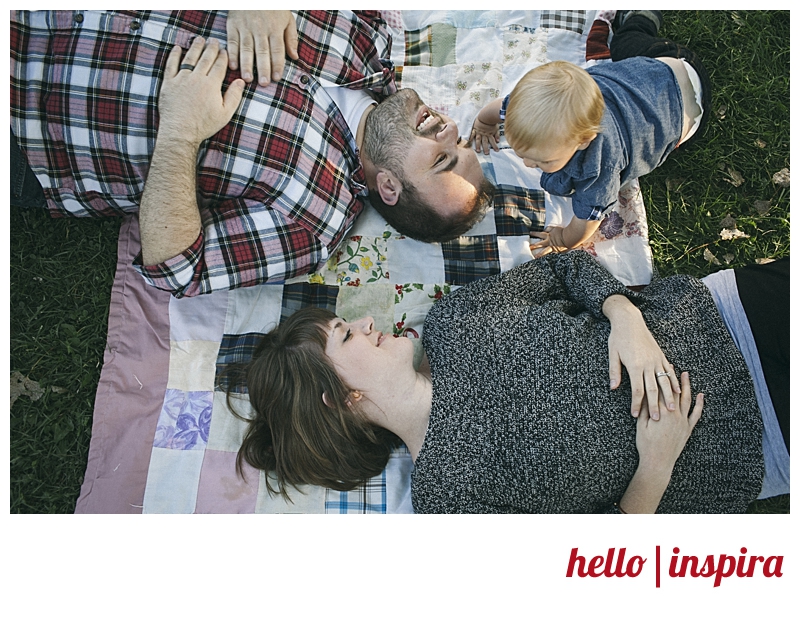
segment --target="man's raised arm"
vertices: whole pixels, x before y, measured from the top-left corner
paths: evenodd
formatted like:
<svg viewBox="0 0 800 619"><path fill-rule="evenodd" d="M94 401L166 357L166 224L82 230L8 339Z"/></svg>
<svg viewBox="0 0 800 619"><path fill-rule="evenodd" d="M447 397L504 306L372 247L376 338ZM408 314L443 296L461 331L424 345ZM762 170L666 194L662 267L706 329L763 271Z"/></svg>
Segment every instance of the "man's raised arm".
<svg viewBox="0 0 800 619"><path fill-rule="evenodd" d="M158 103L160 122L154 151L143 194L139 213L143 264L147 266L158 264L179 255L195 243L202 228L196 194L196 163L200 144L223 128L230 120L241 102L245 82L240 79L233 81L223 96L221 86L226 73L228 60L226 51L221 49L218 41L212 40L206 45L205 40L198 36L193 42L182 61L180 47L174 47L168 57Z"/></svg>

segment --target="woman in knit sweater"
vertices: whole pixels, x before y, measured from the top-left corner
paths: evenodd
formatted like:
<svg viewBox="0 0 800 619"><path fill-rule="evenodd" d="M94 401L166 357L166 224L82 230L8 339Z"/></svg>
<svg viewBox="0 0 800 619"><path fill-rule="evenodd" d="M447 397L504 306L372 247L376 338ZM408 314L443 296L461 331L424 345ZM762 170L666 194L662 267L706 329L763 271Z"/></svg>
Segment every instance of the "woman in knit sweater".
<svg viewBox="0 0 800 619"><path fill-rule="evenodd" d="M776 414L769 395L780 369L765 380L753 338L732 271L701 280L680 276L658 279L640 293L629 291L584 252L571 252L536 260L464 287L437 302L427 317L423 337L427 360L415 370L411 342L374 331L371 318L348 323L321 309L298 312L265 337L244 375L255 414L238 457L256 467L276 472L279 493L289 486L310 483L341 489L351 488L381 471L399 437L413 457L412 498L415 511L449 513L742 512L754 498L788 492L788 412ZM773 285L785 298L762 303L769 312L785 304L788 343L788 259L774 270L786 285ZM777 329L774 316L757 318ZM749 359L746 363L733 338Z"/></svg>

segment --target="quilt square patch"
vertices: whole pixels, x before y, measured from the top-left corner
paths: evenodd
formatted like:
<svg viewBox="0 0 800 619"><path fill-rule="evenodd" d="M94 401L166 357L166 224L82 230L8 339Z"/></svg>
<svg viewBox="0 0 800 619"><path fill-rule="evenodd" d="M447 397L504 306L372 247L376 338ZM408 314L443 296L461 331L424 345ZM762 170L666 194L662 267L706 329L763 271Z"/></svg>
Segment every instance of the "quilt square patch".
<svg viewBox="0 0 800 619"><path fill-rule="evenodd" d="M154 447L178 450L203 450L207 446L213 405L213 393L204 391L185 391L173 389L166 389L164 401L158 421L153 443Z"/></svg>
<svg viewBox="0 0 800 619"><path fill-rule="evenodd" d="M205 452L201 470L195 509L195 513L254 513L257 499L259 476L258 471L244 463L244 479L236 473L236 453L222 452L209 449Z"/></svg>
<svg viewBox="0 0 800 619"><path fill-rule="evenodd" d="M405 32L405 55L403 63L404 66L431 66L432 57L431 54L431 42L432 32L430 26L422 29Z"/></svg>
<svg viewBox="0 0 800 619"><path fill-rule="evenodd" d="M500 266L497 237L491 236L470 236L443 243L441 247L444 260L445 276L445 283L453 285L464 285L468 283L500 272Z"/></svg>
<svg viewBox="0 0 800 619"><path fill-rule="evenodd" d="M236 453L240 448L249 424L235 415L231 409L232 407L237 414L247 419L253 415L248 399L240 395L235 391L231 396L229 406L227 394L217 390L213 396L213 406L207 448L211 450Z"/></svg>
<svg viewBox="0 0 800 619"><path fill-rule="evenodd" d="M170 341L168 388L186 391L210 391L214 390L215 359L217 358L219 345L217 341L191 340L184 341Z"/></svg>
<svg viewBox="0 0 800 619"><path fill-rule="evenodd" d="M551 11L543 10L541 13L541 27L546 28L554 28L568 30L581 34L583 33L585 27L586 17L586 11L577 10L577 11L566 10L562 11Z"/></svg>
<svg viewBox="0 0 800 619"><path fill-rule="evenodd" d="M339 491L327 489L325 499L325 513L336 513L340 514L357 513L369 513L382 514L386 513L387 498L386 493L386 471L384 470L381 474L369 480L366 484L352 491Z"/></svg>
<svg viewBox="0 0 800 619"><path fill-rule="evenodd" d="M243 334L224 334L220 346L216 364L217 372L215 389L225 392L229 389L232 378L223 371L231 364L245 363L251 359L256 348L263 338L264 333L245 333ZM246 393L246 389L242 386L231 389L235 393Z"/></svg>
<svg viewBox="0 0 800 619"><path fill-rule="evenodd" d="M348 238L346 243L342 245L328 261L322 273L318 272L309 276L309 282L316 283L336 284L342 286L358 287L368 283L381 282L389 279L389 274L387 262L387 246L388 240L391 236L392 232L388 228L379 236L369 236L355 235Z"/></svg>
<svg viewBox="0 0 800 619"><path fill-rule="evenodd" d="M301 282L285 284L281 307L281 321L303 307L312 306L330 310L335 313L339 286Z"/></svg>
<svg viewBox="0 0 800 619"><path fill-rule="evenodd" d="M496 189L494 201L494 211L496 231L498 236L513 236L526 235L531 231L540 231L544 229L546 212L545 203L545 194L543 190L538 190L506 185L499 185Z"/></svg>

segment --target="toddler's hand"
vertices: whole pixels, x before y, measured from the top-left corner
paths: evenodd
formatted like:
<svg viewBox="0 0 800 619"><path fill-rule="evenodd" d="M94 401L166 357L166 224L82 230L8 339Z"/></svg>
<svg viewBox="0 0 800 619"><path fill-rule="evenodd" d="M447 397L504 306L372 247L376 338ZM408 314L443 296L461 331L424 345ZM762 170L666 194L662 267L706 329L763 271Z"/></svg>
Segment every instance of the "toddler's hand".
<svg viewBox="0 0 800 619"><path fill-rule="evenodd" d="M538 242L531 243L530 248L535 258L539 258L553 252L560 253L571 249L565 245L562 237L563 231L563 227L552 226L541 232L530 232L529 235L536 238L543 239Z"/></svg>
<svg viewBox="0 0 800 619"><path fill-rule="evenodd" d="M476 152L482 152L488 155L490 146L494 151L499 151L498 143L500 138L499 124L486 124L476 118L474 122L468 145L474 145Z"/></svg>

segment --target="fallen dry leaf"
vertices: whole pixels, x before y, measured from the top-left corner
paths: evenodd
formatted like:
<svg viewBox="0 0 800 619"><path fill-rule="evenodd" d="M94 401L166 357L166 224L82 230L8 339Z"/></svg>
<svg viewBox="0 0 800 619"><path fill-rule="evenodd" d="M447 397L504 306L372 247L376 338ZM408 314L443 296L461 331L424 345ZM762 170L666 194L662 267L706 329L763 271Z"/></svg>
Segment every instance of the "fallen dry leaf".
<svg viewBox="0 0 800 619"><path fill-rule="evenodd" d="M736 219L729 214L719 222L722 228L736 228Z"/></svg>
<svg viewBox="0 0 800 619"><path fill-rule="evenodd" d="M773 182L780 187L784 188L789 187L790 179L790 173L787 168L783 168L778 172L774 174L772 178Z"/></svg>
<svg viewBox="0 0 800 619"><path fill-rule="evenodd" d="M720 237L724 240L732 240L738 238L749 238L749 235L735 228L724 228L720 233Z"/></svg>
<svg viewBox="0 0 800 619"><path fill-rule="evenodd" d="M30 379L24 376L18 371L13 371L10 377L10 402L11 407L19 397L24 395L29 397L33 401L40 399L44 393L44 391L37 382Z"/></svg>
<svg viewBox="0 0 800 619"><path fill-rule="evenodd" d="M51 386L51 391L54 393L59 394L63 394L68 392L69 391L65 388L57 386Z"/></svg>
<svg viewBox="0 0 800 619"><path fill-rule="evenodd" d="M704 259L716 265L720 265L721 263L720 262L712 252L707 248L705 248L704 253Z"/></svg>
<svg viewBox="0 0 800 619"><path fill-rule="evenodd" d="M725 118L727 110L727 106L723 104L724 105L720 105L716 111L716 114L719 120L721 120Z"/></svg>
<svg viewBox="0 0 800 619"><path fill-rule="evenodd" d="M724 179L733 185L733 186L738 187L744 183L744 179L742 175L737 171L729 167L727 171L729 178Z"/></svg>
<svg viewBox="0 0 800 619"><path fill-rule="evenodd" d="M754 263L761 265L770 263L776 261L772 258L757 258Z"/></svg>
<svg viewBox="0 0 800 619"><path fill-rule="evenodd" d="M733 261L735 257L733 254L727 253L723 255L723 260L725 264L729 264Z"/></svg>
<svg viewBox="0 0 800 619"><path fill-rule="evenodd" d="M766 147L767 145L765 141L759 138L760 139L756 139L754 143L757 147L762 149Z"/></svg>
<svg viewBox="0 0 800 619"><path fill-rule="evenodd" d="M770 200L756 200L753 205L756 211L761 215L765 215L770 210L772 205Z"/></svg>

